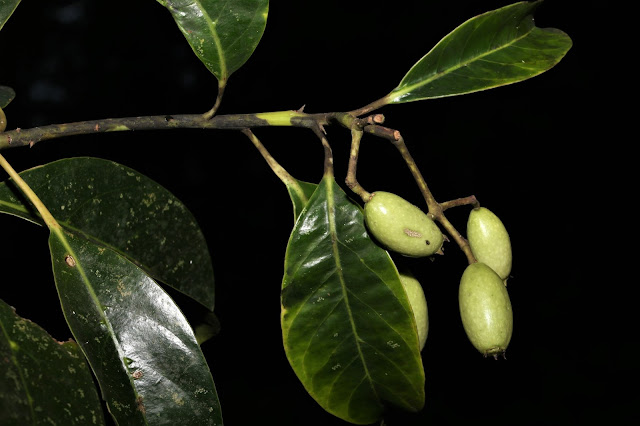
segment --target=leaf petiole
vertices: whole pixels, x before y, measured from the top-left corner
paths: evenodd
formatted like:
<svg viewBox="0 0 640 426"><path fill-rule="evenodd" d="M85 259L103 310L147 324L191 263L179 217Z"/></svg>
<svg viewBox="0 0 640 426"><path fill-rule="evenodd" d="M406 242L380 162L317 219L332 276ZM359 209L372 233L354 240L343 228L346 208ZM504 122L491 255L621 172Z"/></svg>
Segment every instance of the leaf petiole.
<svg viewBox="0 0 640 426"><path fill-rule="evenodd" d="M18 187L34 206L47 226L52 231L60 231L61 227L44 204L29 186L0 153L0 166L3 168Z"/></svg>

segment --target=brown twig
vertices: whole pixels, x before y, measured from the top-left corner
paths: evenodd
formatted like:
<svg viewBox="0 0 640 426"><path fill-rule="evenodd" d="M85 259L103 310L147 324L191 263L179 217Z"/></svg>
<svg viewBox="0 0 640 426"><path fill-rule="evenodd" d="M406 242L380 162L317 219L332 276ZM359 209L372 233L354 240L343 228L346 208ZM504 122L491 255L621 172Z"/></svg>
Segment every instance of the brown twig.
<svg viewBox="0 0 640 426"><path fill-rule="evenodd" d="M455 200L441 204L436 201L430 190L415 161L411 155L399 131L392 129L376 125L369 125L364 127L365 132L384 138L393 143L400 153L411 172L427 204L429 216L440 223L447 232L455 241L466 256L470 264L476 262L467 240L461 235L446 217L444 214L444 210L455 205L461 205L459 200ZM470 201L470 197L467 197L466 201ZM473 200L477 203L474 196Z"/></svg>

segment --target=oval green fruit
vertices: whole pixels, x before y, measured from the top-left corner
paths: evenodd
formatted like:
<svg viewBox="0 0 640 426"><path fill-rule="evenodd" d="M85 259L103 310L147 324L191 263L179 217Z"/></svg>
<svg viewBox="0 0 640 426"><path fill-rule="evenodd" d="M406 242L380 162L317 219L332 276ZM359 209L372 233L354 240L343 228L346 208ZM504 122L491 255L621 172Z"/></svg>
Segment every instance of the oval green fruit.
<svg viewBox="0 0 640 426"><path fill-rule="evenodd" d="M421 257L433 255L441 249L443 241L442 233L434 221L416 206L396 195L388 192L379 191L373 193L369 201L365 203L364 212L365 222L371 233L378 241L388 249L410 257Z"/></svg>
<svg viewBox="0 0 640 426"><path fill-rule="evenodd" d="M509 296L501 278L493 269L482 263L473 263L466 268L462 276L459 289L459 304L461 317L464 329L473 346L484 355L497 355L502 353L506 350L512 336L513 322L512 308Z"/></svg>
<svg viewBox="0 0 640 426"><path fill-rule="evenodd" d="M512 265L512 253L509 235L501 220L492 212L489 209L482 207L471 210L467 224L467 236L472 253L478 262L485 264L494 270L503 280L507 279L511 271Z"/></svg>
<svg viewBox="0 0 640 426"><path fill-rule="evenodd" d="M420 350L424 349L428 333L428 308L424 292L422 287L418 280L412 275L408 273L400 273L400 279L409 300L415 319L420 346Z"/></svg>

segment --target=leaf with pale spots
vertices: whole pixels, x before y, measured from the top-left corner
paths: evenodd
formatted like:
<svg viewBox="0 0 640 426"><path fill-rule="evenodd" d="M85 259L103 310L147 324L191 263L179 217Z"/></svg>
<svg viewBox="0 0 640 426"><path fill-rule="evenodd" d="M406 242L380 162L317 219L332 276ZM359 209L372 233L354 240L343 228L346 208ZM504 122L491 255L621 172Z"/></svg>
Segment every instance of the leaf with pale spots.
<svg viewBox="0 0 640 426"><path fill-rule="evenodd" d="M285 351L290 364L309 394L327 411L347 421L358 424L369 424L381 419L385 406L392 405L411 411L420 410L424 403L424 376L415 321L397 270L388 253L370 239L365 228L361 208L351 201L331 177L325 177L308 201L293 230L287 248L281 298L282 308L281 320Z"/></svg>
<svg viewBox="0 0 640 426"><path fill-rule="evenodd" d="M212 264L205 239L193 215L174 195L154 181L131 169L111 161L94 158L68 158L24 171L19 174L35 192L62 226L71 232L81 234L95 243L112 249L131 260L154 278L174 288L199 302L210 310L214 308L214 280ZM8 213L39 224L44 224L40 216L11 180L0 183L0 213Z"/></svg>
<svg viewBox="0 0 640 426"><path fill-rule="evenodd" d="M158 2L167 8L196 55L214 76L224 85L229 76L243 65L255 50L265 30L269 4L269 0L233 0L229 1L211 0L158 0Z"/></svg>
<svg viewBox="0 0 640 426"><path fill-rule="evenodd" d="M62 424L67 425L105 425L102 407L90 370L78 345L73 340L62 343L55 340L43 329L36 324L19 316L11 306L0 300L0 425Z"/></svg>
<svg viewBox="0 0 640 426"><path fill-rule="evenodd" d="M397 87L386 97L387 103L400 103L465 94L523 81L547 71L558 63L572 46L572 40L563 32L554 28L539 28L534 25L533 13L542 1L515 3L477 16L465 22L446 36L429 52L416 63L405 76Z"/></svg>
<svg viewBox="0 0 640 426"><path fill-rule="evenodd" d="M85 238L51 227L49 243L55 280L64 315L74 337L82 349L97 379L110 413L118 424L135 425L183 424L196 425L222 425L222 416L215 386L207 364L189 324L175 303L144 271L116 252L92 243Z"/></svg>

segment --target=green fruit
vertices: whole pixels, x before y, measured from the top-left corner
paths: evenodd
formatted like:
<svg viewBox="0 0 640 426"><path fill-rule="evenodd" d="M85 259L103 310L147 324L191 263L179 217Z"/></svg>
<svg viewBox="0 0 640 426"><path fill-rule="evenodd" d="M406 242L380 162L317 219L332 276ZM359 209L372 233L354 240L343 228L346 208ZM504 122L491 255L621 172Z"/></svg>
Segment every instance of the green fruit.
<svg viewBox="0 0 640 426"><path fill-rule="evenodd" d="M370 200L365 204L364 210L365 222L371 233L378 241L388 249L410 257L422 257L432 255L440 250L443 242L443 235L436 223L417 207L397 195L387 192L380 191L372 193Z"/></svg>
<svg viewBox="0 0 640 426"><path fill-rule="evenodd" d="M410 274L406 273L400 273L400 279L408 298L415 318L420 346L420 350L422 350L426 341L428 333L428 310L425 295L422 286L416 278Z"/></svg>
<svg viewBox="0 0 640 426"><path fill-rule="evenodd" d="M497 356L506 350L511 338L513 326L512 308L509 296L501 278L488 266L482 263L473 263L466 268L462 276L459 289L459 305L462 322L467 336L476 349L486 356L491 355Z"/></svg>
<svg viewBox="0 0 640 426"><path fill-rule="evenodd" d="M508 232L499 218L487 208L479 207L471 211L468 219L467 228L467 236L472 253L478 262L486 264L491 268L504 280L508 278L512 265L512 253L510 240Z"/></svg>

